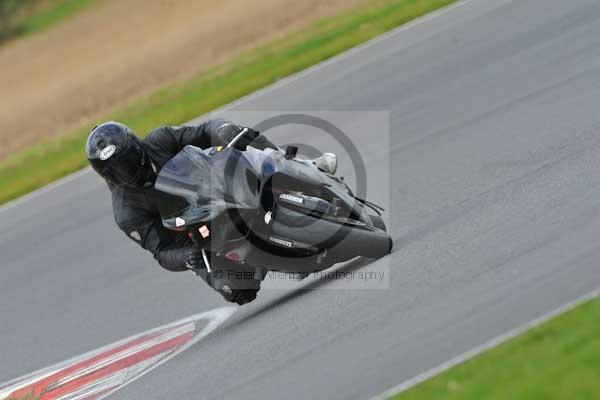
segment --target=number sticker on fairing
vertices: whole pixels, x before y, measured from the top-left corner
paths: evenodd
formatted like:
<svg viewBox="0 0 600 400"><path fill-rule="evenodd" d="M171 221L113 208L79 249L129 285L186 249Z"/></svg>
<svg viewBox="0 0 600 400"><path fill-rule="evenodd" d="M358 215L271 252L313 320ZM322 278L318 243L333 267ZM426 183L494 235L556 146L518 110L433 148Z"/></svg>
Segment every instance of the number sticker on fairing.
<svg viewBox="0 0 600 400"><path fill-rule="evenodd" d="M295 203L302 204L304 200L302 197L284 193L280 195L280 199L287 200Z"/></svg>
<svg viewBox="0 0 600 400"><path fill-rule="evenodd" d="M269 236L269 239L273 242L277 244L285 247L292 248L293 246L293 242L278 238L277 237Z"/></svg>

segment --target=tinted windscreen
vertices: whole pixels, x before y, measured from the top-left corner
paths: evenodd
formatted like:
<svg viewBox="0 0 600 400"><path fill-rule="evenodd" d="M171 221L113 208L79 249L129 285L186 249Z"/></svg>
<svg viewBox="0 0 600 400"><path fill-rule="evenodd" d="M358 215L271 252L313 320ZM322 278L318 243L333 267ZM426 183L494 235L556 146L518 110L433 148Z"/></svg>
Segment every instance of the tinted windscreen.
<svg viewBox="0 0 600 400"><path fill-rule="evenodd" d="M211 219L227 208L247 209L255 208L258 203L257 194L258 171L260 170L260 163L253 159L248 159L243 153L236 150L230 149L219 152L210 157L202 150L193 146L187 146L166 164L160 172L154 187L168 196L160 196L159 207L162 218L166 219L178 216L185 216L186 225Z"/></svg>

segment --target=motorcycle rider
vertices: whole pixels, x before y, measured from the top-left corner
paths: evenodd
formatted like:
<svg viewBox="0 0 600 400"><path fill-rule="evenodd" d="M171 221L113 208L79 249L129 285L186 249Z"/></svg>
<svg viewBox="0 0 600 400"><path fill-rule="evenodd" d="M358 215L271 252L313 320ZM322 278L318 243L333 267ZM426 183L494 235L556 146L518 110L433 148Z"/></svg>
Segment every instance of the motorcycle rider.
<svg viewBox="0 0 600 400"><path fill-rule="evenodd" d="M114 218L120 229L131 239L150 252L162 267L171 271L193 270L228 301L243 304L253 301L260 286L260 279L252 279L251 283L224 279L216 279L207 271L201 252L184 232L176 232L163 227L161 217L153 198L155 193L154 184L158 173L168 160L174 156L187 145L193 145L204 149L229 143L243 128L227 120L215 119L193 126L165 126L154 129L145 139L139 139L131 129L125 125L114 121L106 122L93 128L86 142L86 155L94 170L105 179L111 193ZM249 145L260 149L269 148L278 149L268 139L249 129L255 135L246 135L234 146L243 151Z"/></svg>

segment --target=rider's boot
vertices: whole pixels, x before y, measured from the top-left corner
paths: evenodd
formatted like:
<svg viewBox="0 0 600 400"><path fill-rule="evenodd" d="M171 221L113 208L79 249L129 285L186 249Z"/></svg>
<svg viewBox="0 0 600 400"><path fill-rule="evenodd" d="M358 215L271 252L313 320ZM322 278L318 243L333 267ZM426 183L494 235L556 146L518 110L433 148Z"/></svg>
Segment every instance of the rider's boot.
<svg viewBox="0 0 600 400"><path fill-rule="evenodd" d="M223 296L226 301L232 302L241 305L251 302L255 299L260 288L261 281L266 277L263 271L247 265L235 264L224 265L213 265L213 270L210 277L209 285Z"/></svg>

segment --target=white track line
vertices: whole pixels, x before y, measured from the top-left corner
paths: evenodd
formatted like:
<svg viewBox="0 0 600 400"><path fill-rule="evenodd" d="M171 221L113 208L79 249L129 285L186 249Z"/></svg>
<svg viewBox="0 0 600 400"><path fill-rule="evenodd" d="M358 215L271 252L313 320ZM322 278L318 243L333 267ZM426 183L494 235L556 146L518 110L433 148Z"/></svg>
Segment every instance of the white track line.
<svg viewBox="0 0 600 400"><path fill-rule="evenodd" d="M414 27L430 21L474 1L475 0L462 0L442 8L420 17L380 35L370 40L296 73L281 79L274 83L236 100L215 110L209 112L193 119L189 122L202 119L213 113L229 110L239 105L265 95L270 92L292 83L334 63L339 62L359 52L378 44ZM5 212L35 198L60 187L74 180L91 172L91 168L87 167L83 169L66 176L43 187L9 202L0 207L0 213Z"/></svg>
<svg viewBox="0 0 600 400"><path fill-rule="evenodd" d="M519 326L486 342L439 365L399 384L371 398L370 400L383 400L400 393L441 373L505 342L530 330L557 316L573 309L579 305L600 296L600 288L593 291L559 307L529 322Z"/></svg>

